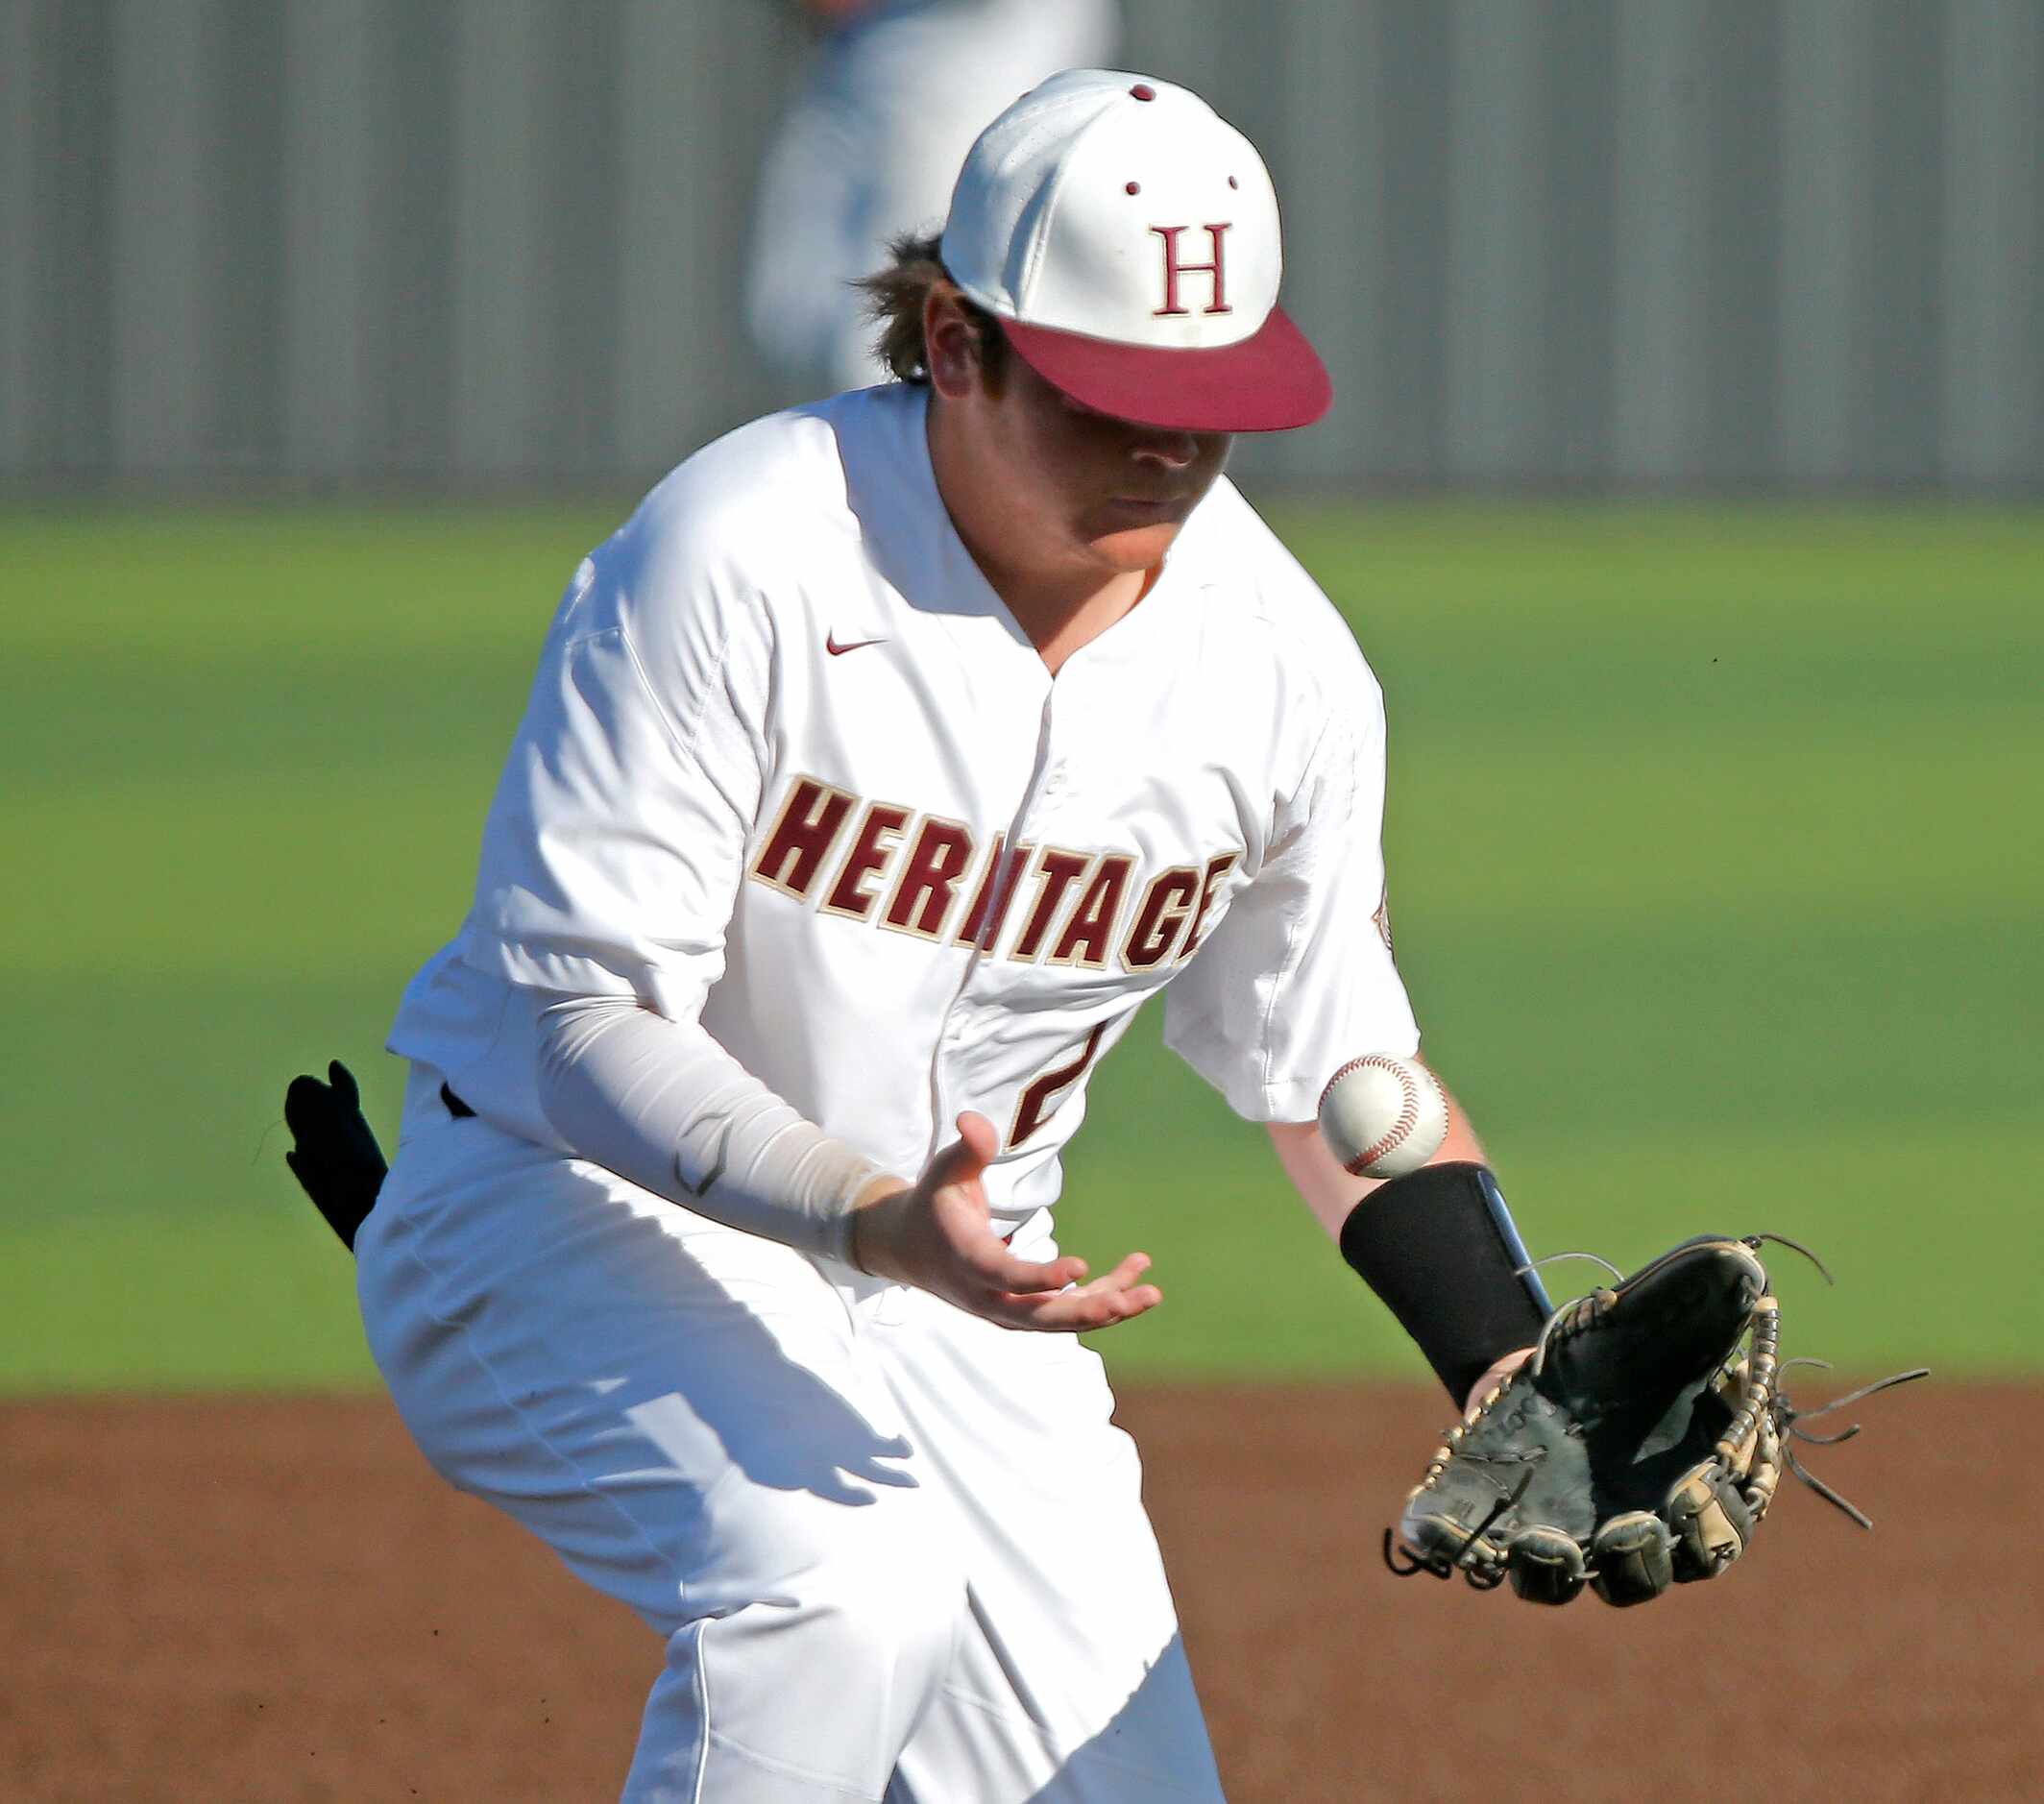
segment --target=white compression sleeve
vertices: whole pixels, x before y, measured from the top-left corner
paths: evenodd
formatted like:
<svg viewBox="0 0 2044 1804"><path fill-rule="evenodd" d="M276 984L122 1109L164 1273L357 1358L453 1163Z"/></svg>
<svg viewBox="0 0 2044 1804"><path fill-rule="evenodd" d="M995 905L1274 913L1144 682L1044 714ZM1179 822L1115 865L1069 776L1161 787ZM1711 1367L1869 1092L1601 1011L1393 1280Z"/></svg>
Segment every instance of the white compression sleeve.
<svg viewBox="0 0 2044 1804"><path fill-rule="evenodd" d="M717 1221L809 1252L850 1262L850 1213L857 1195L883 1169L846 1144L827 1135L743 1068L704 1028L653 1014L627 998L563 998L541 1013L539 1091L542 1108L556 1130L581 1156L659 1195Z"/></svg>

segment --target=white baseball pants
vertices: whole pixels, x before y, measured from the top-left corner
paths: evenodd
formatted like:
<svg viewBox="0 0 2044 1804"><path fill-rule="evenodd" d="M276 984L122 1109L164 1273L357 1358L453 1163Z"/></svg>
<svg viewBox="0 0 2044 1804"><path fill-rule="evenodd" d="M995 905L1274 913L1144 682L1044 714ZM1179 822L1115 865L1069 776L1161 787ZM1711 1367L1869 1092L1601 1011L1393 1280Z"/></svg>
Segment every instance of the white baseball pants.
<svg viewBox="0 0 2044 1804"><path fill-rule="evenodd" d="M635 1609L667 1642L623 1795L694 1804L792 1804L859 1798L897 1804L1147 1804L1222 1796L1127 1436L1108 1423L1111 1400L1097 1357L1070 1337L1003 1331L920 1293L867 1281L683 1210L607 1173L446 1110L436 1073L415 1067L394 1169L357 1241L359 1299L371 1348L410 1432L438 1472L539 1533L579 1577Z"/></svg>

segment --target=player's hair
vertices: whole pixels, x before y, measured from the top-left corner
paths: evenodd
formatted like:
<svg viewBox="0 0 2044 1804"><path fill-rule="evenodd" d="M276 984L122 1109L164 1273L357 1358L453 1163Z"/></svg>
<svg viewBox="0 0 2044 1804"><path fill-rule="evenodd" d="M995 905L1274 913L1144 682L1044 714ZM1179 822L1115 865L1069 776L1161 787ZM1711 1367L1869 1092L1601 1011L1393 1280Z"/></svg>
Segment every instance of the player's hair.
<svg viewBox="0 0 2044 1804"><path fill-rule="evenodd" d="M876 350L881 359L897 378L914 385L928 385L930 378L923 326L925 301L935 288L950 287L977 337L983 376L989 384L998 384L1005 368L1008 344L997 318L960 292L941 261L939 236L906 232L889 241L890 264L855 284L864 292L866 310L877 328Z"/></svg>

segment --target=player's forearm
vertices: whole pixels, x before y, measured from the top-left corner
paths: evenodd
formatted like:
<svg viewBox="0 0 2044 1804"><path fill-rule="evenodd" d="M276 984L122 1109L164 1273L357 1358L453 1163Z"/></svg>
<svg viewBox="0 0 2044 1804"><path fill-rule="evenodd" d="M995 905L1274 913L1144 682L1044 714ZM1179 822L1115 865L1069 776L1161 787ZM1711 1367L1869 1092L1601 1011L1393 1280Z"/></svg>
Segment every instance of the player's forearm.
<svg viewBox="0 0 2044 1804"><path fill-rule="evenodd" d="M1268 1133L1279 1162L1307 1207L1331 1238L1339 1241L1344 1226L1358 1201L1376 1190L1384 1181L1352 1176L1335 1159L1315 1123L1268 1123ZM1448 1104L1448 1132L1439 1150L1428 1160L1429 1165L1460 1161L1485 1163L1487 1158L1472 1125L1452 1093L1442 1085Z"/></svg>
<svg viewBox="0 0 2044 1804"><path fill-rule="evenodd" d="M847 1259L851 1210L883 1174L875 1162L818 1129L749 1072L696 1023L673 1021L615 998L564 998L542 1012L539 1099L551 1124L579 1155L693 1211L810 1253Z"/></svg>
<svg viewBox="0 0 2044 1804"><path fill-rule="evenodd" d="M1402 1177L1377 1182L1350 1175L1334 1158L1315 1123L1270 1125L1273 1146L1301 1197L1336 1241L1345 1258L1399 1320L1448 1389L1459 1408L1490 1386L1536 1336L1548 1305L1536 1278L1524 1270L1525 1253L1466 1114L1444 1086L1448 1117L1447 1135L1426 1165Z"/></svg>

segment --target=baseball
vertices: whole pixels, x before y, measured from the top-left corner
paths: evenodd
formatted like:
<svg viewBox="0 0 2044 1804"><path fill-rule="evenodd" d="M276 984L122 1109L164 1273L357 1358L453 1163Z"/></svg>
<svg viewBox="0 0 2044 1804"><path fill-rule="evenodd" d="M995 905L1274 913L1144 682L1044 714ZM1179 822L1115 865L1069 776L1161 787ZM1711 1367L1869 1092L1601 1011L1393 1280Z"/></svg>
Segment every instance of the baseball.
<svg viewBox="0 0 2044 1804"><path fill-rule="evenodd" d="M1413 1060L1386 1054L1370 1054L1349 1060L1332 1075L1322 1094L1317 1111L1322 1134L1337 1159L1350 1174L1385 1180L1411 1172L1424 1164L1441 1146L1448 1130L1447 1097L1430 1072Z"/></svg>

